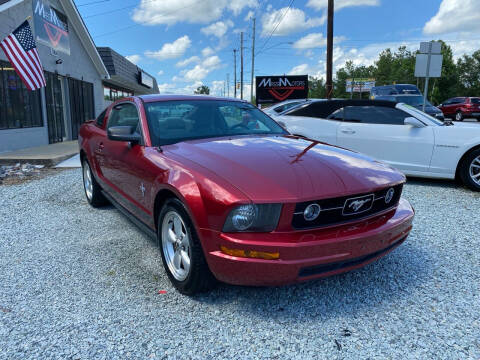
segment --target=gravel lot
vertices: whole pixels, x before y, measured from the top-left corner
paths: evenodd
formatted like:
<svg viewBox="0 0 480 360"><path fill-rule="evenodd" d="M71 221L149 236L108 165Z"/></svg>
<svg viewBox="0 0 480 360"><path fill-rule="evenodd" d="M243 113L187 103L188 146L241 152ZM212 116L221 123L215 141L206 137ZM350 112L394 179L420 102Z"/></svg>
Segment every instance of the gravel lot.
<svg viewBox="0 0 480 360"><path fill-rule="evenodd" d="M159 251L149 239L112 207L97 211L87 205L81 185L81 172L78 168L20 185L0 186L0 359L77 359L176 358L180 359L325 358L354 359L376 358L457 359L480 359L480 257L479 194L457 187L451 182L413 180L406 186L405 195L415 206L417 215L413 232L405 244L383 259L360 270L326 279L283 288L253 288L222 285L212 292L193 298L182 296L173 289L163 271Z"/></svg>

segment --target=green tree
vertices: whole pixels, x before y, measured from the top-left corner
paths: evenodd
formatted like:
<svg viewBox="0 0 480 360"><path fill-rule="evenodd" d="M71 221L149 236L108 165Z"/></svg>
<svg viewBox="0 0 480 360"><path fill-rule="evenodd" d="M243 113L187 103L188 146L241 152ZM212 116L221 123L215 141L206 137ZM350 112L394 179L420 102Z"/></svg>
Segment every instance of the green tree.
<svg viewBox="0 0 480 360"><path fill-rule="evenodd" d="M471 55L463 55L463 57L458 59L457 65L459 78L458 91L457 96L480 96L480 50L478 50Z"/></svg>
<svg viewBox="0 0 480 360"><path fill-rule="evenodd" d="M325 98L326 96L326 92L325 83L323 79L324 78L309 77L309 90L308 97L311 98Z"/></svg>
<svg viewBox="0 0 480 360"><path fill-rule="evenodd" d="M435 104L439 104L447 99L458 95L459 91L459 77L458 68L453 58L453 53L451 47L442 41L442 56L443 54L442 72L441 77L433 80L428 96L431 102Z"/></svg>
<svg viewBox="0 0 480 360"><path fill-rule="evenodd" d="M194 94L204 94L208 95L210 94L210 90L208 86L204 85L200 85L194 92Z"/></svg>

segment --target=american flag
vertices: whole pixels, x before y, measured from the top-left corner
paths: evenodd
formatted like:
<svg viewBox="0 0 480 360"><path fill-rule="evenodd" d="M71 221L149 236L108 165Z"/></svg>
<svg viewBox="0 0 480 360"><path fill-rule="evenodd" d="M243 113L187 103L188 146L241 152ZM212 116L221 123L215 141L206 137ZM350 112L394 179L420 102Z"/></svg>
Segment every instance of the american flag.
<svg viewBox="0 0 480 360"><path fill-rule="evenodd" d="M46 83L42 66L33 36L28 21L26 21L15 30L0 43L0 47L2 48L10 62L13 66L27 88L32 91L40 88L46 86Z"/></svg>

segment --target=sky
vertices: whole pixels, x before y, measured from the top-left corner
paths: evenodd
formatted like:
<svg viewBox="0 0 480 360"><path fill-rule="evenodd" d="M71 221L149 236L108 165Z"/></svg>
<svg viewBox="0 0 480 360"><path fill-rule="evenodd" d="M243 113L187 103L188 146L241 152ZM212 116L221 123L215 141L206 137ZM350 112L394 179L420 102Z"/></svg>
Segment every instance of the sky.
<svg viewBox="0 0 480 360"><path fill-rule="evenodd" d="M161 93L176 93L191 94L200 85L208 85L213 95L222 95L225 87L225 94L233 97L234 71L234 49L237 49L237 80L240 81L240 33L244 32L244 98L249 98L250 92L252 61L253 18L256 18L254 75L306 74L317 77L325 77L326 41L326 14L327 0L74 0L97 46L108 46L123 55L156 78ZM417 50L421 41L442 39L451 46L456 58L480 49L480 0L335 0L334 29L334 71L351 59L356 65L372 65L381 51L387 48L396 49L403 44L411 50ZM230 86L226 85L228 77Z"/></svg>

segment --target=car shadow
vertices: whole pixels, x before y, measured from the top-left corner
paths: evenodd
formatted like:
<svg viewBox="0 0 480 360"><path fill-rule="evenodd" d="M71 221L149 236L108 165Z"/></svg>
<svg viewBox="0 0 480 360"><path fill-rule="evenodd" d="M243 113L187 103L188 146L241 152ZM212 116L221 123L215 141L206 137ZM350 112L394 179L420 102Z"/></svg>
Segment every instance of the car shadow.
<svg viewBox="0 0 480 360"><path fill-rule="evenodd" d="M244 312L262 319L270 319L281 322L286 321L295 321L299 322L310 321L315 317L324 320L340 317L349 314L361 313L378 307L387 306L404 298L410 298L415 288L426 281L430 276L431 270L427 265L430 261L428 253L412 244L407 242L385 257L361 269L330 277L294 285L279 287L250 287L221 284L211 293L198 295L194 298L197 302L219 306L226 304L236 304L239 312Z"/></svg>
<svg viewBox="0 0 480 360"><path fill-rule="evenodd" d="M441 179L422 178L418 177L409 177L411 176L407 177L407 183L408 185L431 186L439 187L454 188L465 189L463 185L455 180Z"/></svg>

